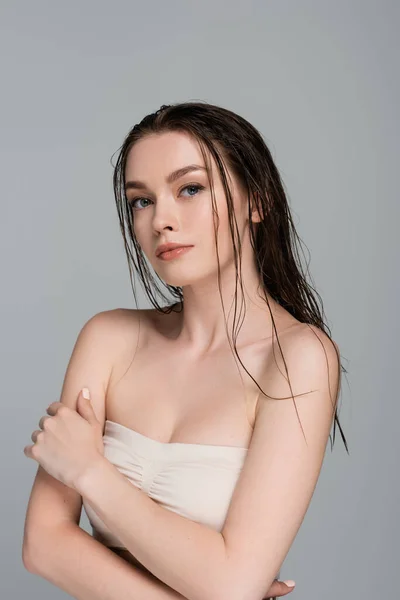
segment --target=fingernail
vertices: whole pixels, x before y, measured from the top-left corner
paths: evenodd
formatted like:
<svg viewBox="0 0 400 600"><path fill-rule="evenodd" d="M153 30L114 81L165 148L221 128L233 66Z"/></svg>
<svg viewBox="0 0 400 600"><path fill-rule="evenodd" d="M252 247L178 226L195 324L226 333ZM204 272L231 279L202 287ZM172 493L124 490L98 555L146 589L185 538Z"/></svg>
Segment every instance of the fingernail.
<svg viewBox="0 0 400 600"><path fill-rule="evenodd" d="M289 587L295 587L296 584L295 581L291 580L287 580L282 583L284 583Z"/></svg>
<svg viewBox="0 0 400 600"><path fill-rule="evenodd" d="M82 394L84 398L89 399L90 399L90 394L89 389L85 387L85 388L82 389Z"/></svg>

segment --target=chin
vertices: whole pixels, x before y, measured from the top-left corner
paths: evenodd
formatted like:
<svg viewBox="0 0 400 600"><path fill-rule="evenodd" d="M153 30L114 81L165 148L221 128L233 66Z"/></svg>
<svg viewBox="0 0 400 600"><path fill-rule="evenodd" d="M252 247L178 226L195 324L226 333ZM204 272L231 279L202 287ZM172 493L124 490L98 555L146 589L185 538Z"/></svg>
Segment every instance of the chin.
<svg viewBox="0 0 400 600"><path fill-rule="evenodd" d="M211 276L217 276L216 270L212 269L206 270L203 264L203 270L193 263L191 265L187 263L181 266L175 265L168 265L168 262L165 269L161 269L158 267L157 275L167 284L176 287L192 286Z"/></svg>
<svg viewBox="0 0 400 600"><path fill-rule="evenodd" d="M168 285L176 287L180 287L193 285L200 279L197 277L193 277L186 273L180 273L170 274L166 275L161 273L157 273L162 280Z"/></svg>

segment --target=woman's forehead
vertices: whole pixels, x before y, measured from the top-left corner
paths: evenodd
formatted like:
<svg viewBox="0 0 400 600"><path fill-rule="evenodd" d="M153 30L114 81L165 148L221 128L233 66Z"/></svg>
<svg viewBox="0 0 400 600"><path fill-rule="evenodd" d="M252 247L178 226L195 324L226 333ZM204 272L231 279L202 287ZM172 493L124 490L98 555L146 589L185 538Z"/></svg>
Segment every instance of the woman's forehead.
<svg viewBox="0 0 400 600"><path fill-rule="evenodd" d="M181 132L165 132L161 134L148 134L133 145L127 157L125 171L125 180L138 180L142 182L148 182L156 180L166 180L173 172L190 165L198 165L205 174L206 165L198 141L188 134ZM206 148L206 152L213 179L218 176L216 163Z"/></svg>

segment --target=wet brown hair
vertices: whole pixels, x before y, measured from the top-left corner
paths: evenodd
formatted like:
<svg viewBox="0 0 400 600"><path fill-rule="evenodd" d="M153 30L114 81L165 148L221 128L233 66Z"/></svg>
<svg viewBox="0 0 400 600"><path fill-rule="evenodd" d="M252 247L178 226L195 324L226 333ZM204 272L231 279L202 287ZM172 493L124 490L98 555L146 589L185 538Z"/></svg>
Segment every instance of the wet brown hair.
<svg viewBox="0 0 400 600"><path fill-rule="evenodd" d="M161 106L157 111L146 116L128 132L119 151L113 174L114 193L128 262L132 287L137 305L132 266L140 276L141 282L152 305L161 313L170 313L180 303L183 308L183 288L167 284L155 273L157 281L153 276L134 233L134 214L127 200L125 190L125 169L128 154L135 143L147 135L176 131L188 134L199 143L206 167L211 190L215 217L218 225L218 216L216 212L209 154L215 160L226 195L231 235L235 256L236 278L235 311L236 317L238 272L240 268L241 248L233 206L232 198L224 167L225 163L237 179L240 187L248 197L250 237L260 278L261 288L300 322L315 326L323 331L334 345L339 365L339 383L336 398L332 405L335 411L332 448L334 444L337 423L347 452L347 442L338 418L337 401L341 388L341 371L348 373L341 362L339 351L333 342L329 326L324 321L324 312L321 296L307 280L301 263L299 251L302 242L295 228L281 178L270 151L258 130L244 118L229 110L206 102L196 101ZM261 218L260 222L254 223L250 217L254 201ZM168 295L179 300L174 305L160 306L156 296L170 303ZM262 393L267 396L240 360L234 340L235 355ZM276 335L277 331L267 296L262 295L269 308ZM218 281L220 285L220 266L218 260ZM288 382L289 375L284 361ZM165 288L169 294L164 294Z"/></svg>

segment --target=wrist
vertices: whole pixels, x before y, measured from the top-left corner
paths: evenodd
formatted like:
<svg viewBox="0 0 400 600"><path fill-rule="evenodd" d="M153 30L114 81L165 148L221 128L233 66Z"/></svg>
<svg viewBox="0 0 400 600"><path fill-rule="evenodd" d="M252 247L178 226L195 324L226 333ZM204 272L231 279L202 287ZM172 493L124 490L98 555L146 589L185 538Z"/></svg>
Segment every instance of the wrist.
<svg viewBox="0 0 400 600"><path fill-rule="evenodd" d="M105 474L112 465L103 455L99 454L99 456L88 465L83 472L80 473L75 479L73 486L76 491L82 496L86 496L89 490L92 489L96 482L104 478Z"/></svg>

